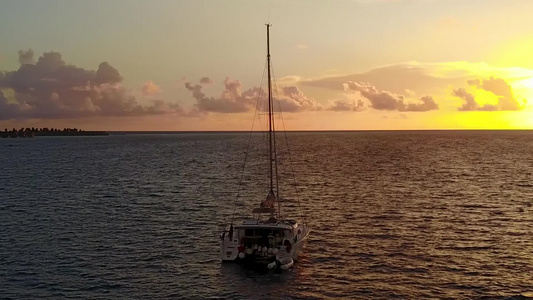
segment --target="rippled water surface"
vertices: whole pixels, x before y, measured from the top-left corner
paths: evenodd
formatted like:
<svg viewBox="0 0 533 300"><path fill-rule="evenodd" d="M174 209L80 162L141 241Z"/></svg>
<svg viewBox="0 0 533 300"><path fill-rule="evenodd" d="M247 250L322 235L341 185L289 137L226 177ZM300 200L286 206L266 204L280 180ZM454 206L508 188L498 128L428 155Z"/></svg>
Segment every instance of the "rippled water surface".
<svg viewBox="0 0 533 300"><path fill-rule="evenodd" d="M369 299L412 298L522 299L533 293L533 132L523 131L504 132L486 131L462 132L345 132L289 133L290 159L287 150L280 150L280 172L288 188L282 189L286 214L292 217L302 210L312 230L305 252L293 269L280 275L259 273L234 264L221 264L218 257L220 231L236 211L237 216L244 215L266 195L266 173L260 159L253 159L258 149L246 147L249 135L245 133L138 135L99 137L40 137L32 139L1 139L0 145L0 298L25 299L51 298L126 299L181 299L216 298L239 299L312 299L335 298ZM247 169L241 171L246 154L248 158Z"/></svg>

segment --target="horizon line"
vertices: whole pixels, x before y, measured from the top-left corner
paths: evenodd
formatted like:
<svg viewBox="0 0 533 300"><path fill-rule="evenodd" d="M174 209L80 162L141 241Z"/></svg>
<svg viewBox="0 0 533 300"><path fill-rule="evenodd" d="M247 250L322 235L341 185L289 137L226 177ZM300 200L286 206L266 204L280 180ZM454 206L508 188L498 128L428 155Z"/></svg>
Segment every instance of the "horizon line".
<svg viewBox="0 0 533 300"><path fill-rule="evenodd" d="M292 130L276 131L277 133L286 132L386 132L429 131L533 131L533 128L527 129L516 129L511 129L366 129L344 130ZM268 132L268 130L200 130L102 130L109 133L239 133L262 132Z"/></svg>

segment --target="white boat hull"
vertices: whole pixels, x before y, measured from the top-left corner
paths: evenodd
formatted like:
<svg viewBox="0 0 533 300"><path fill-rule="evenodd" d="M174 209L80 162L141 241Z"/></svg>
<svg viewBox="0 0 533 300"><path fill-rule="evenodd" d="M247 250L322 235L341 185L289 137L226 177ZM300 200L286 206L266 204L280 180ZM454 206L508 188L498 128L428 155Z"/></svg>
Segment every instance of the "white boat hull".
<svg viewBox="0 0 533 300"><path fill-rule="evenodd" d="M257 222L254 224L245 224L237 226L233 231L229 230L224 232L222 236L220 255L222 261L227 262L233 262L263 264L270 268L274 268L279 249L288 241L290 245L290 251L285 254L287 261L281 263L281 269L285 270L291 268L297 260L309 235L309 228L304 225L299 225L295 222L291 223L287 223L265 224ZM281 232L280 236L273 237L273 236L258 238L255 236L246 235L252 232Z"/></svg>

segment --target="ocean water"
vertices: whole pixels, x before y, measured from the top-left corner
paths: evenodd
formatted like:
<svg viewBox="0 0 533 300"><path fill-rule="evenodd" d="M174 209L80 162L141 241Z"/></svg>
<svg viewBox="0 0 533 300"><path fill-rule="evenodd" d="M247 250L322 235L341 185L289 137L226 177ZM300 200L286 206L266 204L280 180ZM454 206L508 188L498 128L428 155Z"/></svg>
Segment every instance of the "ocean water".
<svg viewBox="0 0 533 300"><path fill-rule="evenodd" d="M266 195L267 175L259 146L246 147L250 138L254 145L265 145L259 134L235 133L208 133L125 135L102 137L46 137L0 140L0 299L82 298L87 299L377 299L522 299L533 296L533 131L400 131L396 132L293 132L279 138L279 144L288 140L291 148L279 151L284 213L287 217L304 218L313 229L305 251L293 269L282 274L264 273L233 264L222 264L219 259L219 234L225 224L244 215Z"/></svg>

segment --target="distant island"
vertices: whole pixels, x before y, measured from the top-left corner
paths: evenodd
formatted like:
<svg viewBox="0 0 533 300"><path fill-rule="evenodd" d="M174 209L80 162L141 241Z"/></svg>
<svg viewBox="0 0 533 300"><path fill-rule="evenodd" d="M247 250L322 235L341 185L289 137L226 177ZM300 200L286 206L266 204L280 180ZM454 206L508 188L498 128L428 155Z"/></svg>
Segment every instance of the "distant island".
<svg viewBox="0 0 533 300"><path fill-rule="evenodd" d="M109 135L106 131L87 131L75 128L64 128L63 130L54 128L35 128L21 128L17 131L14 127L10 132L7 128L2 132L0 132L0 138L32 138L36 136L102 136Z"/></svg>

